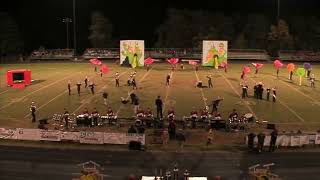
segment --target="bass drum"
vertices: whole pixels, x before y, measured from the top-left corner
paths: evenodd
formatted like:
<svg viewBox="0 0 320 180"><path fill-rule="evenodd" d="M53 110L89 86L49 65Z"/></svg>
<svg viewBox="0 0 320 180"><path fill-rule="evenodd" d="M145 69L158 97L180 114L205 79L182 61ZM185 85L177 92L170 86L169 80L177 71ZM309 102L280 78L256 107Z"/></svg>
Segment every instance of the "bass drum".
<svg viewBox="0 0 320 180"><path fill-rule="evenodd" d="M247 120L249 122L253 122L254 121L253 114L249 113L245 114L244 116Z"/></svg>

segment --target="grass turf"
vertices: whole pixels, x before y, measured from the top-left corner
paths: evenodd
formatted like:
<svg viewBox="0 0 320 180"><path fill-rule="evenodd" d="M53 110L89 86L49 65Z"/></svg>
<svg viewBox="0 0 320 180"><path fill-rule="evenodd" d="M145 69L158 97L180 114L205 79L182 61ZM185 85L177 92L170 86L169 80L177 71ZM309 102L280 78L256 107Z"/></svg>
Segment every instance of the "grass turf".
<svg viewBox="0 0 320 180"><path fill-rule="evenodd" d="M293 81L289 81L286 69L281 69L279 79L275 75L275 71L272 64L265 64L257 75L253 75L254 67L252 73L247 76L246 80L249 86L249 98L243 100L239 97L241 93L240 80L241 69L245 63L231 63L227 73L209 68L202 68L196 73L190 65L185 65L185 70L177 70L172 73L172 81L170 86L165 86L166 75L172 71L168 64L155 64L149 72L142 68L137 70L136 81L139 89L135 92L140 100L140 108L151 107L155 112L154 101L159 94L165 103L165 115L168 108L174 107L177 117L188 115L193 108L200 109L211 102L215 97L220 96L224 98L218 109L225 119L234 107L241 114L251 112L260 120L266 120L273 123L285 124L294 127L297 123L305 128L314 129L320 127L319 113L320 103L320 91L316 80L316 88L311 88L308 80L304 78L302 87L298 85L299 78L295 75ZM67 108L69 112L80 113L87 106L90 112L95 106L102 115L106 110L107 106L103 105L102 92L106 90L109 94L108 101L114 112L118 112L120 117L133 117L133 108L130 104L124 105L120 102L120 97L127 97L132 88L126 86L126 80L134 70L109 63L110 72L102 77L93 71L94 67L86 63L35 63L33 64L18 64L2 65L0 71L1 78L0 87L0 127L31 127L36 126L31 121L29 108L31 101L35 101L38 108L37 113L38 118L50 118L55 113L63 113L63 108ZM10 69L17 69L19 68L27 68L32 70L32 78L34 83L24 89L13 89L5 86L5 72ZM268 87L276 87L278 99L276 103L264 100L257 100L253 98L253 85L261 80ZM83 81L86 75L97 84L95 96L82 86L80 98L77 94L75 86L77 81ZM206 86L206 75L213 74L213 88L195 88L195 84L198 78L203 81ZM121 74L119 88L115 87L114 75L117 70ZM320 75L320 65L313 65L313 72L316 78ZM72 96L67 95L67 83L69 79L72 83ZM295 63L298 64L302 67L302 63Z"/></svg>

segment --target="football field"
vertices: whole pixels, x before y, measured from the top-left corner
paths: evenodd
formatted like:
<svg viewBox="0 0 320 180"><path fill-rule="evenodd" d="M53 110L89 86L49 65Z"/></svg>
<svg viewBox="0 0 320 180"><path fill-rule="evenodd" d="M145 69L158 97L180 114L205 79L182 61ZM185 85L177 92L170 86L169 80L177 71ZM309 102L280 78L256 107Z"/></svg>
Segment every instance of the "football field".
<svg viewBox="0 0 320 180"><path fill-rule="evenodd" d="M166 86L166 75L171 72L170 64L154 64L148 72L145 68L137 68L136 80L138 88L135 92L140 99L140 107L145 108L150 107L155 114L154 100L159 94L164 102L164 115L171 106L175 109L177 118L189 115L193 109L199 110L210 104L218 96L225 98L219 105L219 111L226 120L232 109L236 109L240 114L251 113L259 120L265 120L269 122L288 125L293 127L301 125L317 130L320 126L319 112L320 108L320 91L317 79L320 74L320 65L313 65L312 72L315 76L316 80L315 84L316 88L311 88L307 78L303 78L302 86L299 86L299 77L294 74L293 81L288 80L288 73L285 67L280 70L279 79L275 75L273 64L265 64L258 74L254 75L254 67L251 66L251 73L246 77L246 81L249 86L249 98L241 99L240 77L244 63L237 62L231 63L227 73L222 70L200 67L199 71L195 71L191 65L186 65L184 70L178 69L172 72L172 80L170 86ZM108 103L121 119L134 116L133 107L130 103L125 105L121 103L120 97L127 98L132 89L125 84L133 69L122 67L114 63L107 63L111 72L100 77L99 73L94 72L94 66L87 63L32 63L30 64L17 64L1 65L0 72L1 77L0 86L0 127L35 127L36 125L31 123L31 118L29 108L32 101L36 102L37 110L37 118L51 118L54 113L63 113L64 107L71 113L80 114L86 106L90 113L95 106L101 114L105 114L107 107L103 103L102 93L105 91L109 94ZM21 68L30 69L32 73L33 84L23 89L13 89L6 86L5 72L8 70ZM264 91L264 100L258 100L253 97L253 87L256 82L262 82L265 89L275 87L277 91L277 99L275 103L265 100L267 91ZM203 81L204 85L208 85L206 75L213 75L213 88L196 88L195 84L199 80ZM96 84L94 96L92 95L89 88L85 89L84 84L85 75ZM120 72L120 87L115 87L114 74ZM77 96L76 85L77 81L82 81L81 96ZM72 86L72 95L68 96L67 84L70 79ZM302 63L295 63L297 67L302 67Z"/></svg>

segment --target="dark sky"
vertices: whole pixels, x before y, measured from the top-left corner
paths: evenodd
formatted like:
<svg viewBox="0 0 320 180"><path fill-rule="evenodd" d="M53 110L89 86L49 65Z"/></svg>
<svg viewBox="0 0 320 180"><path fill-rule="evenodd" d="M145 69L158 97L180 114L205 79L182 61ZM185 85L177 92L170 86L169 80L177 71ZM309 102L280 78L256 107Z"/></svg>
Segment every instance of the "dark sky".
<svg viewBox="0 0 320 180"><path fill-rule="evenodd" d="M257 12L264 13L272 17L276 17L277 0L183 0L179 1L161 0L143 0L145 1L133 0L129 1L125 0L76 0L77 29L78 45L81 49L90 46L88 39L88 27L90 24L90 14L95 10L100 10L108 17L113 24L114 30L113 36L117 39L145 39L147 48L151 46L156 38L154 34L156 27L163 22L167 8L189 9L214 11L221 11L227 14L231 14L234 12L246 13ZM62 22L62 17L72 17L72 0L1 0L0 11L5 11L14 17L18 24L28 49L34 49L42 45L48 48L65 48L65 26ZM281 14L286 16L291 15L319 15L320 4L318 0L281 0Z"/></svg>

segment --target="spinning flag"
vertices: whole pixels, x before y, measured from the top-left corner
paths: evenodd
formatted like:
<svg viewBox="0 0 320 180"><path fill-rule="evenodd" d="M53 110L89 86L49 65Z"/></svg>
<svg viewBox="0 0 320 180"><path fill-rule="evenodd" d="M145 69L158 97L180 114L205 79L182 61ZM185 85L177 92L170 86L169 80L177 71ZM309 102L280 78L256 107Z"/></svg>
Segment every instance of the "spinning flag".
<svg viewBox="0 0 320 180"><path fill-rule="evenodd" d="M302 83L302 78L305 74L305 69L303 68L298 68L296 71L296 73L300 78L299 84L301 87Z"/></svg>
<svg viewBox="0 0 320 180"><path fill-rule="evenodd" d="M296 66L292 63L290 63L287 65L287 69L289 73L290 72L294 71L295 67Z"/></svg>
<svg viewBox="0 0 320 180"><path fill-rule="evenodd" d="M308 77L310 74L311 67L312 68L310 63L305 63L303 64L305 71L309 71L310 72L306 73L306 77Z"/></svg>
<svg viewBox="0 0 320 180"><path fill-rule="evenodd" d="M148 58L144 60L144 64L146 65L150 65L153 64L154 61L155 60L150 57L148 57Z"/></svg>
<svg viewBox="0 0 320 180"><path fill-rule="evenodd" d="M259 63L252 63L252 64L256 69L255 74L257 74L259 69L261 69L263 66L263 64Z"/></svg>
<svg viewBox="0 0 320 180"><path fill-rule="evenodd" d="M303 65L305 70L307 70L311 69L311 64L309 63L304 63Z"/></svg>
<svg viewBox="0 0 320 180"><path fill-rule="evenodd" d="M289 63L287 66L287 69L289 73L289 79L292 80L292 75L295 68L295 65L293 63Z"/></svg>
<svg viewBox="0 0 320 180"><path fill-rule="evenodd" d="M250 67L249 66L245 66L242 71L241 79L243 79L245 75L248 75L246 74L250 73Z"/></svg>
<svg viewBox="0 0 320 180"><path fill-rule="evenodd" d="M89 62L94 65L102 65L102 62L96 58L92 58L94 59L90 59Z"/></svg>
<svg viewBox="0 0 320 180"><path fill-rule="evenodd" d="M108 66L104 64L104 65L101 66L101 71L103 74L107 74L109 71L109 67Z"/></svg>
<svg viewBox="0 0 320 180"><path fill-rule="evenodd" d="M283 65L280 60L275 60L274 63L274 67L276 68L277 72L277 76L278 78L279 70Z"/></svg>
<svg viewBox="0 0 320 180"><path fill-rule="evenodd" d="M171 65L176 65L178 63L179 59L177 58L171 58L167 60Z"/></svg>

